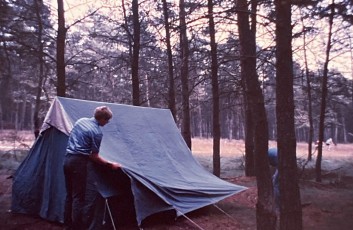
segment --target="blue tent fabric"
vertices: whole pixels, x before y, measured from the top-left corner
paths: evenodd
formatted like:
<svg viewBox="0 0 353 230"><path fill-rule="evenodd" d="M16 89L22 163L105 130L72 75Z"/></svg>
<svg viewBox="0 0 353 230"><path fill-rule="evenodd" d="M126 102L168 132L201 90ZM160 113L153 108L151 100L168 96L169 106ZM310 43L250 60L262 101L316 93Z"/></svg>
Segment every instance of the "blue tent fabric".
<svg viewBox="0 0 353 230"><path fill-rule="evenodd" d="M45 118L40 137L36 141L27 157L15 173L13 187L12 211L16 212L34 214L49 220L62 222L65 194L64 177L62 167L68 135L75 121L82 117L92 117L95 107L105 105L110 107L113 113L113 117L109 124L102 127L103 137L100 153L104 159L121 163L123 167L123 171L129 178L136 216L136 220L138 224L152 214L168 210L175 210L178 216L214 203L245 190L245 187L227 182L215 176L203 168L193 156L183 139L177 127L169 110L165 109L150 108L56 97ZM106 173L98 175L101 179L98 188L101 195L106 198L119 195L119 187L113 179L108 179Z"/></svg>
<svg viewBox="0 0 353 230"><path fill-rule="evenodd" d="M62 163L64 158L64 155L60 146L65 146L68 139L67 135L53 128L51 128L36 140L27 157L21 164L15 173L14 176L12 191L12 210L13 212L37 215L46 219L53 221L63 222L64 202L64 195L66 192L65 188Z"/></svg>

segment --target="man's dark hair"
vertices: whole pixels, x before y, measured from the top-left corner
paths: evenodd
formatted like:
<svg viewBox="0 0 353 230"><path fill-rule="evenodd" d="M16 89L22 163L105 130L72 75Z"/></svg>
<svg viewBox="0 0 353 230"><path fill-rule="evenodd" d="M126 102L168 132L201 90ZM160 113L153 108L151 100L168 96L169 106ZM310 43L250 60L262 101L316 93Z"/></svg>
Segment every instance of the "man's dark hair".
<svg viewBox="0 0 353 230"><path fill-rule="evenodd" d="M109 107L105 106L99 106L101 107L97 107L94 112L94 116L96 120L100 120L103 119L108 120L112 118L112 112Z"/></svg>

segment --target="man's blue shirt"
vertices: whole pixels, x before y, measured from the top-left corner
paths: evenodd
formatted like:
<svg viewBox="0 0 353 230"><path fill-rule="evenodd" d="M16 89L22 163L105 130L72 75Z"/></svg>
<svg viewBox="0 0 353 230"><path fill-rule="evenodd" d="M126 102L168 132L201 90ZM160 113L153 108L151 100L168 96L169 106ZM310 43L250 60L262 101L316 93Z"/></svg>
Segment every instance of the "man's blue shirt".
<svg viewBox="0 0 353 230"><path fill-rule="evenodd" d="M70 134L67 147L66 152L70 154L79 154L88 155L92 153L98 153L102 139L103 135L100 127L96 119L94 117L90 118L82 118L77 121L74 126Z"/></svg>

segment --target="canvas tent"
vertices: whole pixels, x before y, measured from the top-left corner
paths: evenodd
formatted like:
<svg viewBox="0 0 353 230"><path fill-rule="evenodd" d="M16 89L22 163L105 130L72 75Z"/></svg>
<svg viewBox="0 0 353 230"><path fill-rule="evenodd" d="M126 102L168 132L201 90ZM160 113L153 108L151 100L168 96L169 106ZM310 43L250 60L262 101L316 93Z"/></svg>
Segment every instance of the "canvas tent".
<svg viewBox="0 0 353 230"><path fill-rule="evenodd" d="M124 196L128 193L121 190L128 188L131 192L131 199L121 198L120 200L128 200L133 207L136 222L140 225L142 221L153 214L169 210L174 210L176 215L179 216L217 202L225 198L245 190L245 187L229 183L215 176L206 170L194 159L173 119L169 110L81 100L56 97L53 102L46 116L40 135L35 142L25 160L21 163L14 176L12 195L12 212L36 215L51 221L63 222L63 216L65 193L64 175L62 167L68 136L75 121L82 117L91 117L95 108L99 106L106 105L110 107L113 113L113 118L110 123L102 128L103 138L100 153L106 160L120 162L123 166L121 173L111 172L102 172L99 187L99 191L103 198ZM125 180L119 179L119 174L125 175Z"/></svg>

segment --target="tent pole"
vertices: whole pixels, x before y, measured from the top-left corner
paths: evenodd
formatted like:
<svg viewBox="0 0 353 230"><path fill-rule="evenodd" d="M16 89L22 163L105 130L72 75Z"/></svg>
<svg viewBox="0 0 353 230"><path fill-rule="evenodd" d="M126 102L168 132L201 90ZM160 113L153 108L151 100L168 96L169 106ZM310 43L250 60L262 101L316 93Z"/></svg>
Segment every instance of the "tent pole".
<svg viewBox="0 0 353 230"><path fill-rule="evenodd" d="M109 213L109 215L111 219L112 225L114 230L116 230L115 223L114 225L114 220L109 206L108 199L105 199L105 203L108 211Z"/></svg>
<svg viewBox="0 0 353 230"><path fill-rule="evenodd" d="M106 212L107 208L104 208L103 219L102 224L104 225L106 221L105 222L106 218Z"/></svg>

